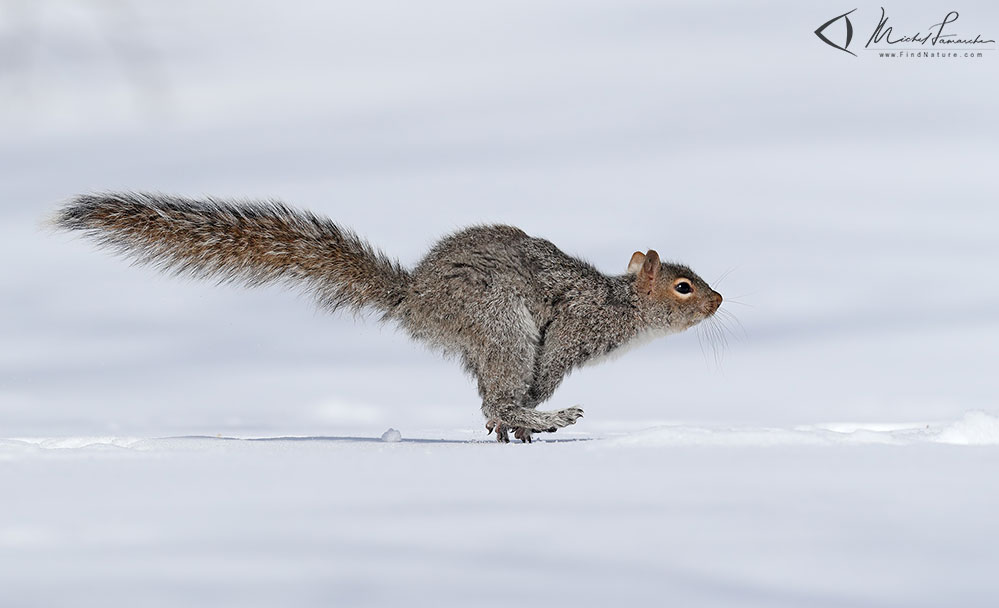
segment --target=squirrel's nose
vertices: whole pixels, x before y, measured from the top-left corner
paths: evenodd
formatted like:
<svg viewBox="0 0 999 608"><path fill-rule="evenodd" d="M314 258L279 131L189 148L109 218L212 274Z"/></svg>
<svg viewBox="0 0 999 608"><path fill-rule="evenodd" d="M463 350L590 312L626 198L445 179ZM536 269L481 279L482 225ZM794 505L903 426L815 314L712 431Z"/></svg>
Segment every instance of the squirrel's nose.
<svg viewBox="0 0 999 608"><path fill-rule="evenodd" d="M717 292L713 292L708 301L708 314L712 314L719 308L723 301L723 298L721 294Z"/></svg>

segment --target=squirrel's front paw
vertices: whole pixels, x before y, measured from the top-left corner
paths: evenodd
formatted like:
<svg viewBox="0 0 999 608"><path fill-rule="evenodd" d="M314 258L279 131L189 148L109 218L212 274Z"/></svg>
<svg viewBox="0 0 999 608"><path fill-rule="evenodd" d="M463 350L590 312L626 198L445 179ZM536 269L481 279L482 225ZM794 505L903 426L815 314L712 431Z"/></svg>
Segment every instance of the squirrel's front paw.
<svg viewBox="0 0 999 608"><path fill-rule="evenodd" d="M496 433L496 441L502 443L509 443L509 427L497 419L489 419L486 423L487 434Z"/></svg>

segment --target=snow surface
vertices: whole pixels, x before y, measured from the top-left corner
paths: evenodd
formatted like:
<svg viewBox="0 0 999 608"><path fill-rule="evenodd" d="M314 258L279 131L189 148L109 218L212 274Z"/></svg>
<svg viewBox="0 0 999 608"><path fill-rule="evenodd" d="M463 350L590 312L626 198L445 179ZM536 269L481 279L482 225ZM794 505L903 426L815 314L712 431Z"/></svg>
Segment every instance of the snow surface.
<svg viewBox="0 0 999 608"><path fill-rule="evenodd" d="M845 7L823 3L567 2L263 2L104 3L41 0L0 5L0 544L0 606L432 605L975 606L999 605L999 376L999 310L998 58L883 62L830 50L811 32ZM277 289L246 290L156 276L39 225L55 205L78 192L122 189L275 198L331 216L410 265L441 235L463 225L491 221L516 224L611 272L622 272L633 251L650 248L691 265L727 297L723 309L737 316L725 347L696 331L666 338L572 375L547 407L583 406L585 419L531 445L496 445L486 438L473 384L455 366L371 320L321 314L297 296ZM963 31L999 37L999 4L909 2L887 8L902 30L924 28L956 8ZM881 11L865 4L854 15L857 41Z"/></svg>
<svg viewBox="0 0 999 608"><path fill-rule="evenodd" d="M992 473L999 464L999 450L936 444L941 435L917 430L710 429L669 427L631 435L502 446L460 433L421 433L421 438L386 444L375 437L311 437L27 438L0 442L5 497L0 552L6 559L0 578L8 605L218 605L505 605L522 601L543 605L941 606L990 605L997 594L995 539L999 533L999 496Z"/></svg>

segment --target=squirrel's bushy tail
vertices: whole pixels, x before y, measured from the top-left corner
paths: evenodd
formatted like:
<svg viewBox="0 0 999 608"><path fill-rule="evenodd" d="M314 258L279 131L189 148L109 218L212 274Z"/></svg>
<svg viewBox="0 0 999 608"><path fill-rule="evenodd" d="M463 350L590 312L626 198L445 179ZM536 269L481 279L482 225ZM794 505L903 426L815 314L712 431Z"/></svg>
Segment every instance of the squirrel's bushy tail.
<svg viewBox="0 0 999 608"><path fill-rule="evenodd" d="M142 263L175 273L252 285L274 282L294 284L315 295L321 305L330 309L374 307L389 317L402 300L411 277L403 268L348 230L325 218L292 209L278 202L256 202L234 203L211 199L199 200L145 193L109 193L79 196L58 212L54 222L59 228L82 231L100 244Z"/></svg>

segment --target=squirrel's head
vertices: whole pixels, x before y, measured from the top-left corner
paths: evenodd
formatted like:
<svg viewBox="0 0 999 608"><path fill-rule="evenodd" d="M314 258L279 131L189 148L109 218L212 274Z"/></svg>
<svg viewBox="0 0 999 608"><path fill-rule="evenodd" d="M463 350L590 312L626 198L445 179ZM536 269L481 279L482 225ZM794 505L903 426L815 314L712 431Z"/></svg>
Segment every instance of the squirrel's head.
<svg viewBox="0 0 999 608"><path fill-rule="evenodd" d="M723 301L722 295L712 289L709 285L688 267L682 265L662 262L654 249L646 253L634 252L626 272L634 277L635 292L645 313L653 322L671 330L682 331L702 321L715 313Z"/></svg>

